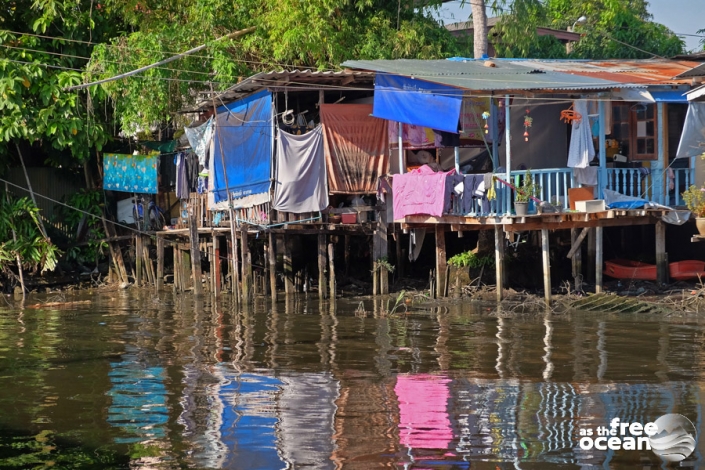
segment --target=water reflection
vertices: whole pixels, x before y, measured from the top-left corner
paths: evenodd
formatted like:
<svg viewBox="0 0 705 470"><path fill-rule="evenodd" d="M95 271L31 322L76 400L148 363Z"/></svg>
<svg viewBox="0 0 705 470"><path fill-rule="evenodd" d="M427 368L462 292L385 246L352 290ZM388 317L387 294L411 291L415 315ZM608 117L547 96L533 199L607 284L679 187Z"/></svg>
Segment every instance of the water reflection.
<svg viewBox="0 0 705 470"><path fill-rule="evenodd" d="M671 412L687 415L702 432L702 363L705 329L697 318L682 320L644 316L617 316L574 313L563 316L494 317L484 307L468 304L390 315L387 303L368 299L331 303L300 297L271 307L264 301L241 311L226 297L215 301L165 293L156 300L133 291L100 295L77 311L0 310L0 463L8 467L22 457L36 464L57 462L78 448L97 456L95 448L113 453L102 468L132 467L365 469L370 468L546 468L554 465L581 468L660 468L659 460L650 451L585 451L578 448L579 430L608 424L613 419L644 423ZM694 467L701 464L704 438L689 463Z"/></svg>

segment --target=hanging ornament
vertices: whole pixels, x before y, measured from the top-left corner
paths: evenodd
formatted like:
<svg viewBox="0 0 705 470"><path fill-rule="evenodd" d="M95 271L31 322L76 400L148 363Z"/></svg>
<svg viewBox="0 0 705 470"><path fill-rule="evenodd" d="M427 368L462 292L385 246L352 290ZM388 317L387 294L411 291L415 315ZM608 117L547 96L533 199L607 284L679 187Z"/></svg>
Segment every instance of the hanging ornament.
<svg viewBox="0 0 705 470"><path fill-rule="evenodd" d="M529 128L532 127L533 119L530 115L530 111L527 107L526 112L526 114L524 120L524 125L525 129L524 136L525 141L528 142L529 140Z"/></svg>
<svg viewBox="0 0 705 470"><path fill-rule="evenodd" d="M485 122L484 127L484 133L487 134L489 133L489 129L488 122L487 122L490 116L490 113L486 111L482 113L482 117Z"/></svg>

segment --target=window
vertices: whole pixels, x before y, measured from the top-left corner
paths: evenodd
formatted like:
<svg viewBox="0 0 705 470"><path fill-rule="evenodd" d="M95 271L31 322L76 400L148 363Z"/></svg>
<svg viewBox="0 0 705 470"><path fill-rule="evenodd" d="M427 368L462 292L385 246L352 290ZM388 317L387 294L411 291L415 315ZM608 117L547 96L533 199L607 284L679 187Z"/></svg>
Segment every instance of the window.
<svg viewBox="0 0 705 470"><path fill-rule="evenodd" d="M657 160L657 141L656 137L657 131L656 106L652 103L648 104L642 103L622 103L612 102L612 137L619 142L621 153L627 156L630 161L651 160Z"/></svg>

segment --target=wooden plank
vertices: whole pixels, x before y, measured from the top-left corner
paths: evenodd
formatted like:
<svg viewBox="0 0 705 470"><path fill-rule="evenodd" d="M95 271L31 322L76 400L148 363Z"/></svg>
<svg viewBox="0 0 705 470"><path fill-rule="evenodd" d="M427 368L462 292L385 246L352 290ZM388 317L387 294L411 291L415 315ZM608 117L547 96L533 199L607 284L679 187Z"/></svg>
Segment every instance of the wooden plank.
<svg viewBox="0 0 705 470"><path fill-rule="evenodd" d="M571 248L566 258L572 259L576 253L580 248L583 241L589 233L589 228L586 227L582 229L581 233L576 238L571 240L572 244ZM577 229L571 229L572 231Z"/></svg>
<svg viewBox="0 0 705 470"><path fill-rule="evenodd" d="M142 245L143 245L144 261L146 269L146 273L148 281L148 283L152 285L156 285L155 277L154 266L151 259L149 255L149 249L150 239L144 237Z"/></svg>
<svg viewBox="0 0 705 470"><path fill-rule="evenodd" d="M549 233L547 229L542 229L541 232L542 254L543 273L544 295L546 304L551 306L551 275L550 262L549 239Z"/></svg>
<svg viewBox="0 0 705 470"><path fill-rule="evenodd" d="M136 234L134 238L135 240L135 281L137 286L141 286L142 282L142 265L143 257L142 242L142 238L141 234Z"/></svg>
<svg viewBox="0 0 705 470"><path fill-rule="evenodd" d="M268 253L269 261L269 271L270 293L273 302L276 302L277 298L276 283L276 243L275 236L270 232L268 236L269 244L269 249Z"/></svg>
<svg viewBox="0 0 705 470"><path fill-rule="evenodd" d="M436 242L436 294L437 298L442 297L445 291L446 273L447 262L446 257L446 247L444 226L438 225L435 230Z"/></svg>
<svg viewBox="0 0 705 470"><path fill-rule="evenodd" d="M191 265L191 273L193 281L194 295L199 296L203 294L201 263L201 258L199 248L199 237L197 229L197 222L194 207L189 207L189 228L190 232L189 237Z"/></svg>
<svg viewBox="0 0 705 470"><path fill-rule="evenodd" d="M293 241L291 235L285 235L284 240L284 250L283 263L285 287L285 294L288 295L295 293L293 274L292 245Z"/></svg>
<svg viewBox="0 0 705 470"><path fill-rule="evenodd" d="M328 247L329 269L329 288L330 294L329 294L331 301L334 301L336 296L336 281L335 274L334 251L334 244L329 242Z"/></svg>
<svg viewBox="0 0 705 470"><path fill-rule="evenodd" d="M165 241L163 237L157 236L156 240L157 250L157 268L155 288L156 292L158 292L163 289L164 283L164 243Z"/></svg>
<svg viewBox="0 0 705 470"><path fill-rule="evenodd" d="M595 235L595 250L594 254L595 264L595 277L596 293L601 293L603 289L603 227L597 227L594 229Z"/></svg>
<svg viewBox="0 0 705 470"><path fill-rule="evenodd" d="M657 282L659 285L668 283L669 269L666 250L666 224L660 220L655 226L655 244L656 254L657 276Z"/></svg>
<svg viewBox="0 0 705 470"><path fill-rule="evenodd" d="M242 288L242 297L244 302L249 303L253 297L252 286L252 268L249 247L247 229L243 226L240 231L241 256L242 258L242 272L241 276Z"/></svg>
<svg viewBox="0 0 705 470"><path fill-rule="evenodd" d="M213 235L213 260L212 264L214 273L213 292L216 296L220 295L222 288L221 280L222 274L222 267L221 252L220 248L221 244L221 236Z"/></svg>
<svg viewBox="0 0 705 470"><path fill-rule="evenodd" d="M323 300L328 294L326 278L326 272L327 258L326 254L327 238L324 233L318 234L318 268L319 274L318 278L319 296Z"/></svg>
<svg viewBox="0 0 705 470"><path fill-rule="evenodd" d="M497 302L501 302L503 298L504 272L504 249L505 245L504 240L504 234L501 226L499 225L495 227L495 257Z"/></svg>

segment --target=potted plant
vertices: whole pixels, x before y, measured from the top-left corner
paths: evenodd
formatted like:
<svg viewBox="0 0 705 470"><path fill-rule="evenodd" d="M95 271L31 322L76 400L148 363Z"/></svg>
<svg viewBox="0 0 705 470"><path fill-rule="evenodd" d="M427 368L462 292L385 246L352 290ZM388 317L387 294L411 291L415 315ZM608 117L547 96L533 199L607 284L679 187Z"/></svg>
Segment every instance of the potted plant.
<svg viewBox="0 0 705 470"><path fill-rule="evenodd" d="M530 170L527 170L521 185L516 186L515 191L515 202L514 204L516 216L524 216L528 214L528 203L531 198L537 196L540 192L540 187L533 179Z"/></svg>
<svg viewBox="0 0 705 470"><path fill-rule="evenodd" d="M700 235L705 236L705 188L699 188L692 184L686 191L681 194L687 207L695 217L696 223L696 227Z"/></svg>

